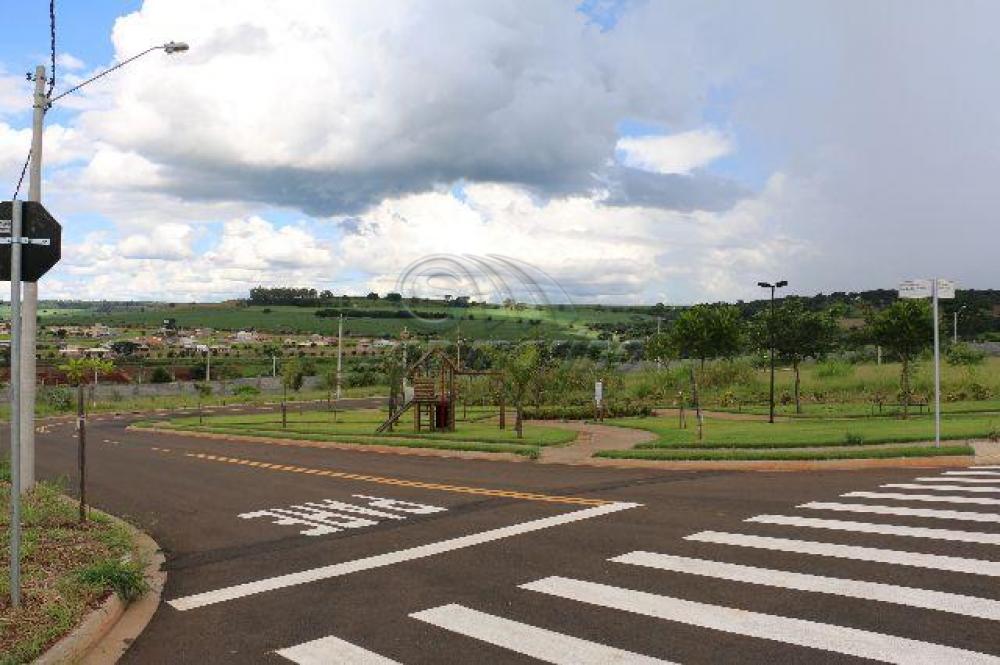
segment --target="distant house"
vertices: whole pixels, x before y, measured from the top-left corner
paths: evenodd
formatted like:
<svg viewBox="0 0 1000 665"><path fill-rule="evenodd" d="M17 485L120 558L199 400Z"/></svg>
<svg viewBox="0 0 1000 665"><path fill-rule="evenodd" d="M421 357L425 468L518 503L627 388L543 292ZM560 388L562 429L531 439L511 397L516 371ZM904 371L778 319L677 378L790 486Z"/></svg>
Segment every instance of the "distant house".
<svg viewBox="0 0 1000 665"><path fill-rule="evenodd" d="M95 346L82 349L82 355L87 358L98 358L100 359L112 357L112 351L108 348L100 346Z"/></svg>
<svg viewBox="0 0 1000 665"><path fill-rule="evenodd" d="M248 331L242 330L235 333L235 338L236 342L243 343L247 343L257 341L259 335L254 331Z"/></svg>

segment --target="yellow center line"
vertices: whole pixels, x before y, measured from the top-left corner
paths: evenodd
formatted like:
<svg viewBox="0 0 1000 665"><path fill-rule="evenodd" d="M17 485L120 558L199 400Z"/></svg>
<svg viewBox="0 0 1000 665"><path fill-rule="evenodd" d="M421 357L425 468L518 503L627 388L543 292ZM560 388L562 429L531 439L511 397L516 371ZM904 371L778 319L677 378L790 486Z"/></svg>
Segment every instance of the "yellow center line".
<svg viewBox="0 0 1000 665"><path fill-rule="evenodd" d="M360 474L339 471L291 466L202 453L185 453L186 457L209 461L249 466L271 470L305 474L390 485L449 492L564 504L594 506L606 505L615 502L605 500L566 496L550 495L518 491L451 485Z"/></svg>

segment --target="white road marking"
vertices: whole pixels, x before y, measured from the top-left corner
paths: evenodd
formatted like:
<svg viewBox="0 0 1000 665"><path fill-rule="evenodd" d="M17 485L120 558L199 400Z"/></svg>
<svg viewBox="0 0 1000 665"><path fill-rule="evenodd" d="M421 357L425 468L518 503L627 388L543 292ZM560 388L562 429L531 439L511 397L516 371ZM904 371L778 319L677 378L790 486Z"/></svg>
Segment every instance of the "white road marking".
<svg viewBox="0 0 1000 665"><path fill-rule="evenodd" d="M942 482L959 483L995 483L1000 482L1000 479L994 478L970 478L948 477L919 477L914 480L921 482L933 482L938 483Z"/></svg>
<svg viewBox="0 0 1000 665"><path fill-rule="evenodd" d="M636 503L615 502L481 532L437 542L355 560L278 576L178 598L167 602L174 608L183 611L270 591L428 557L510 537L605 515L640 506Z"/></svg>
<svg viewBox="0 0 1000 665"><path fill-rule="evenodd" d="M276 651L277 654L299 665L400 665L398 662L384 657L333 636L329 636Z"/></svg>
<svg viewBox="0 0 1000 665"><path fill-rule="evenodd" d="M984 465L980 466L976 466L968 467L971 469L980 469L995 470L1000 469L1000 465Z"/></svg>
<svg viewBox="0 0 1000 665"><path fill-rule="evenodd" d="M952 476L1000 476L1000 472L996 471L980 470L970 470L968 471L947 471L943 473L943 475Z"/></svg>
<svg viewBox="0 0 1000 665"><path fill-rule="evenodd" d="M902 483L896 484L884 484L879 487L886 488L909 489L928 490L957 491L987 493L1000 493L1000 487L978 487L954 485L929 485Z"/></svg>
<svg viewBox="0 0 1000 665"><path fill-rule="evenodd" d="M885 499L894 499L906 501L936 502L949 503L958 503L984 505L1000 505L1000 499L984 497L975 497L921 494L912 494L885 492L856 491L843 494L840 496L847 497Z"/></svg>
<svg viewBox="0 0 1000 665"><path fill-rule="evenodd" d="M954 541L994 545L1000 545L1000 533L972 532L933 528L913 527L849 521L777 515L761 515L744 520L749 522L853 532Z"/></svg>
<svg viewBox="0 0 1000 665"><path fill-rule="evenodd" d="M910 665L939 665L943 663L985 664L1000 665L1000 658L986 654L895 636L846 627L702 603L580 580L560 577L548 577L522 586L521 588L589 604L730 633L764 639L885 662Z"/></svg>
<svg viewBox="0 0 1000 665"><path fill-rule="evenodd" d="M965 511L945 510L901 507L833 502L810 502L797 506L798 508L889 515L921 517L962 521L1000 523L1000 514Z"/></svg>
<svg viewBox="0 0 1000 665"><path fill-rule="evenodd" d="M909 606L992 620L1000 620L1000 601L944 592L872 582L821 576L640 551L636 551L610 559L614 562L733 581L842 596Z"/></svg>
<svg viewBox="0 0 1000 665"><path fill-rule="evenodd" d="M663 665L669 662L499 617L454 604L450 604L414 613L409 616L423 622L519 653L544 662L562 665Z"/></svg>
<svg viewBox="0 0 1000 665"><path fill-rule="evenodd" d="M940 555L820 542L709 531L704 531L684 537L687 540L771 550L908 566L997 577L1000 577L1000 562Z"/></svg>

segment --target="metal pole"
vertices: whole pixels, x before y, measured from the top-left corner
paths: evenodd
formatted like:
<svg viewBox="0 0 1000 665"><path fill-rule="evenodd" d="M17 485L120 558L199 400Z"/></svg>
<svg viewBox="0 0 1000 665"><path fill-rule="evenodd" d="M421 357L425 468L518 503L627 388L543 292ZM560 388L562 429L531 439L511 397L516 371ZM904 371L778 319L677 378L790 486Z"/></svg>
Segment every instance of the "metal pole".
<svg viewBox="0 0 1000 665"><path fill-rule="evenodd" d="M11 372L10 391L11 413L10 433L11 441L11 507L10 584L11 606L18 609L20 603L20 544L21 536L20 513L21 475L18 471L21 464L21 392L20 388L21 366L21 255L20 239L22 235L21 202L15 199L12 204L11 237L11 314L10 318L11 338Z"/></svg>
<svg viewBox="0 0 1000 665"><path fill-rule="evenodd" d="M954 325L953 332L953 343L956 344L958 343L958 311L956 310L953 314L953 321Z"/></svg>
<svg viewBox="0 0 1000 665"><path fill-rule="evenodd" d="M933 312L934 354L935 405L935 445L940 448L940 354L939 331L938 294L938 279L934 277L932 288Z"/></svg>
<svg viewBox="0 0 1000 665"><path fill-rule="evenodd" d="M209 346L206 355L207 362L206 369L206 383L211 382L211 350Z"/></svg>
<svg viewBox="0 0 1000 665"><path fill-rule="evenodd" d="M20 403L21 415L20 423L22 450L20 469L22 493L28 491L35 485L35 418L34 414L36 398L36 351L38 286L37 282L25 282L23 286L22 321L21 368L20 383L22 395ZM30 163L28 201L41 202L41 170L42 164L44 115L49 103L45 93L46 71L45 66L37 66L35 71L33 107L31 159Z"/></svg>
<svg viewBox="0 0 1000 665"><path fill-rule="evenodd" d="M339 402L341 398L342 374L342 350L343 328L343 314L339 316L338 331L337 365L336 378L336 398Z"/></svg>
<svg viewBox="0 0 1000 665"><path fill-rule="evenodd" d="M770 348L770 389L769 412L769 423L773 423L774 419L775 397L774 398L775 386L775 357L774 334L774 310L775 286L771 286L770 316L769 326Z"/></svg>

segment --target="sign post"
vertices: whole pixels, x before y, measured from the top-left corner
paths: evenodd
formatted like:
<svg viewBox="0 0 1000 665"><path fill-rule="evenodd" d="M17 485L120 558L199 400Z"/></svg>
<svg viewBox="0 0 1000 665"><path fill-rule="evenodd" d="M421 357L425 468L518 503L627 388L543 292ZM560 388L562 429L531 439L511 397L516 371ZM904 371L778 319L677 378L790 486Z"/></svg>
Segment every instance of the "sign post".
<svg viewBox="0 0 1000 665"><path fill-rule="evenodd" d="M935 410L935 446L940 447L941 426L940 421L940 345L939 322L939 299L955 299L955 283L949 280L938 278L932 280L922 279L903 281L899 286L899 297L916 299L930 297L932 301L933 319Z"/></svg>
<svg viewBox="0 0 1000 665"><path fill-rule="evenodd" d="M24 365L21 355L24 338L22 308L22 283L35 282L59 261L61 253L61 227L39 202L15 200L0 202L0 281L11 281L11 315L10 319L11 339L10 355L11 449L11 561L10 586L11 606L17 608L20 603L20 551L21 531L20 500L22 490L29 490L34 474L25 474L21 468L24 438L21 428L26 416L21 412L22 400L22 377Z"/></svg>
<svg viewBox="0 0 1000 665"><path fill-rule="evenodd" d="M6 228L11 235L11 253L9 266L11 287L11 305L10 326L11 334L10 363L11 367L10 386L11 417L10 424L11 458L10 472L11 480L10 588L11 606L17 609L20 605L20 542L21 538L20 511L21 478L20 467L20 427L21 423L20 402L20 376L21 364L20 360L21 340L21 250L22 204L19 200L11 203L11 219L0 221L0 228Z"/></svg>

